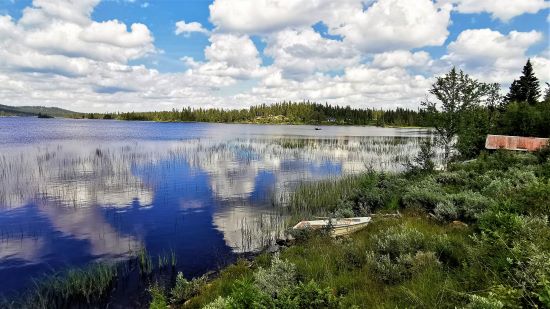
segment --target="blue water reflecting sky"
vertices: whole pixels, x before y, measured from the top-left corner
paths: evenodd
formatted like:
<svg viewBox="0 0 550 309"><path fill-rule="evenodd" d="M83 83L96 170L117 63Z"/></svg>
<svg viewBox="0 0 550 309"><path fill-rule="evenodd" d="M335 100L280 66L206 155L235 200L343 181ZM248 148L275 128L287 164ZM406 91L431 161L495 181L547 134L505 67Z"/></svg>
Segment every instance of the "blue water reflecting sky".
<svg viewBox="0 0 550 309"><path fill-rule="evenodd" d="M381 169L400 169L405 156L416 151L420 139L426 132L415 130L370 128L366 127L324 127L320 132L309 126L272 126L187 123L167 123L21 118L0 118L0 278L7 278L0 287L0 293L19 290L29 284L31 278L46 272L103 259L107 260L124 258L133 250L144 247L153 255L175 251L179 269L189 276L195 276L212 269L233 257L235 253L257 249L280 228L281 220L274 215L273 201L283 199L297 183L307 180L323 179L362 171L369 167Z"/></svg>

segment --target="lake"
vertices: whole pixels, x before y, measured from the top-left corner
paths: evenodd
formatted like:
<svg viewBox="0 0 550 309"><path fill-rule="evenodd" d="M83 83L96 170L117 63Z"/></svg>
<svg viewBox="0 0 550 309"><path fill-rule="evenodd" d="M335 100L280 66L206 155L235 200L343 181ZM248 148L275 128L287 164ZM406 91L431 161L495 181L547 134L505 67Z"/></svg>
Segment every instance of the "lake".
<svg viewBox="0 0 550 309"><path fill-rule="evenodd" d="M270 241L282 230L282 221L277 210L294 187L301 182L338 177L371 169L394 171L401 170L408 155L415 154L427 131L417 129L323 126L318 131L312 126L132 122L120 121L20 118L0 118L0 279L0 294L18 291L29 285L32 278L71 266L81 266L94 261L124 259L143 246L154 256L173 252L177 255L178 267L187 276L197 276L230 261L239 253L256 250Z"/></svg>

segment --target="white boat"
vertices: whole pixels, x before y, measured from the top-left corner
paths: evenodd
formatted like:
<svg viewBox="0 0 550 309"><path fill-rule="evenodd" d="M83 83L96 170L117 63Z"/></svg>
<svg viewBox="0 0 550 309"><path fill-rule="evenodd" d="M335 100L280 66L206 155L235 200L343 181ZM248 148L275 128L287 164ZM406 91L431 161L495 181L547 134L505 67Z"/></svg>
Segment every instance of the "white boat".
<svg viewBox="0 0 550 309"><path fill-rule="evenodd" d="M333 237L347 235L357 231L367 226L367 224L371 221L371 217L356 217L352 218L332 219L315 220L309 221L301 221L292 228L296 230L309 229L317 230L319 229L330 228Z"/></svg>

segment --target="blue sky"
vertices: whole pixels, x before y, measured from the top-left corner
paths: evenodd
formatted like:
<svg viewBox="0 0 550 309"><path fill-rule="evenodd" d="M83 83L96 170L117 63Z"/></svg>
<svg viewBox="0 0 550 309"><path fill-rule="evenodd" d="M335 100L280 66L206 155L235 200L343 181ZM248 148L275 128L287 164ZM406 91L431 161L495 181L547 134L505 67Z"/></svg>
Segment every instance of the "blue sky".
<svg viewBox="0 0 550 309"><path fill-rule="evenodd" d="M455 64L482 81L502 83L504 90L520 71L527 58L532 58L542 83L550 80L548 0L417 0L341 0L337 2L325 0L184 0L180 1L130 0L82 0L76 4L68 0L0 0L0 36L4 41L0 46L0 80L6 81L0 91L0 104L25 105L54 105L85 111L143 110L180 108L184 106L233 108L285 100L309 100L361 107L394 108L398 106L415 108L436 75L442 74ZM176 34L177 22L183 27Z"/></svg>

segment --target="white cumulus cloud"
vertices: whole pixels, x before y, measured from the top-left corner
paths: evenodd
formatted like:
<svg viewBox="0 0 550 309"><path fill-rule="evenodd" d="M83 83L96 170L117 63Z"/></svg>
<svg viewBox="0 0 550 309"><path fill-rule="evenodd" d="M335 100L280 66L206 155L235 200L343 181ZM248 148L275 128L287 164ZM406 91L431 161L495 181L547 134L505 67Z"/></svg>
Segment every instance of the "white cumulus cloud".
<svg viewBox="0 0 550 309"><path fill-rule="evenodd" d="M208 34L211 32L210 31L204 28L201 23L197 22L193 22L187 23L184 20L176 22L176 27L175 34L178 35L183 34L184 36L188 36L192 33L199 33Z"/></svg>
<svg viewBox="0 0 550 309"><path fill-rule="evenodd" d="M306 29L296 30L287 29L270 35L267 39L267 45L264 54L273 58L275 67L282 69L285 76L293 78L300 78L320 71L323 72L334 70L339 70L351 65L357 64L360 59L360 53L346 44L340 41L323 38L321 35L310 28L304 28Z"/></svg>
<svg viewBox="0 0 550 309"><path fill-rule="evenodd" d="M550 7L550 2L543 0L467 0L451 0L451 2L456 3L458 12L463 13L481 13L483 12L491 14L493 18L508 21L514 17L529 13L536 13L543 9Z"/></svg>
<svg viewBox="0 0 550 309"><path fill-rule="evenodd" d="M512 81L520 72L528 57L527 52L532 45L541 41L543 37L542 33L536 31L524 32L512 31L507 34L503 34L497 31L489 29L470 29L462 32L455 41L448 44L448 54L442 57L443 60L447 61L451 64L464 66L467 70L472 72L486 81L508 83ZM538 59L544 59L542 56ZM536 73L544 73L540 71Z"/></svg>

